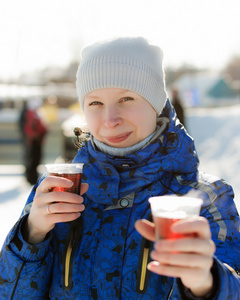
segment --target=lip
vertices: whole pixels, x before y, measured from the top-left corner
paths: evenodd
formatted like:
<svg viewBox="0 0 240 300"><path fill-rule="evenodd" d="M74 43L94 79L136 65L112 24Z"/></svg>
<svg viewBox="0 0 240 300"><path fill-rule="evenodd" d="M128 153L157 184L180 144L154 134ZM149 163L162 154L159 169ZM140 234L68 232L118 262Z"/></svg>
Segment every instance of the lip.
<svg viewBox="0 0 240 300"><path fill-rule="evenodd" d="M131 132L126 132L128 133L124 133L116 136L111 136L105 137L106 140L111 143L120 143L126 140L131 134Z"/></svg>

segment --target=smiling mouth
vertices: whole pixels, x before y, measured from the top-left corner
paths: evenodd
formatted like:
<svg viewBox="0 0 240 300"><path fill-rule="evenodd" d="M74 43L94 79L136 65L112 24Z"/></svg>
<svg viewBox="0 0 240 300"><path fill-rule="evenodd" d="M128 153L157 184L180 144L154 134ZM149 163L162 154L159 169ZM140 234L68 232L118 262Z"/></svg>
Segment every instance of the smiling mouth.
<svg viewBox="0 0 240 300"><path fill-rule="evenodd" d="M120 135L108 137L105 137L106 140L111 143L119 143L125 141L131 134L131 132L127 132L129 133L125 133Z"/></svg>

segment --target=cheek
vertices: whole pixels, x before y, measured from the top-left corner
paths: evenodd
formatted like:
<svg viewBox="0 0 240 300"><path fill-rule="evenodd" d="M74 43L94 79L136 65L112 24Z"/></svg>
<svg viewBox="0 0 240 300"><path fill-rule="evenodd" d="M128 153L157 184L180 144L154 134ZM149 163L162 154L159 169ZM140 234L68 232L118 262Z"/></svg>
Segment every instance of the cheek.
<svg viewBox="0 0 240 300"><path fill-rule="evenodd" d="M141 133L139 134L142 134L142 137L145 138L152 134L152 133L156 131L156 123L155 125L151 124L153 125L147 124L149 125L141 127Z"/></svg>
<svg viewBox="0 0 240 300"><path fill-rule="evenodd" d="M93 114L91 114L85 113L85 118L87 125L88 128L91 133L91 134L95 135L95 133L97 129L98 127L99 129L98 118Z"/></svg>
<svg viewBox="0 0 240 300"><path fill-rule="evenodd" d="M146 111L148 113L142 114L138 114L136 113L132 115L131 119L132 121L138 129L139 134L146 137L151 134L156 130L156 123L157 118L155 112L154 113Z"/></svg>

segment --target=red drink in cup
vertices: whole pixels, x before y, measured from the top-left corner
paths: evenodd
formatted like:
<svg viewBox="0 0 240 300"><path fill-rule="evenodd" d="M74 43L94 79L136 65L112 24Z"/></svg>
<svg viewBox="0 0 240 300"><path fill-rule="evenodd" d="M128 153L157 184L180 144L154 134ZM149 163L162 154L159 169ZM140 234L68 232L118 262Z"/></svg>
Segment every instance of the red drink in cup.
<svg viewBox="0 0 240 300"><path fill-rule="evenodd" d="M186 214L183 212L175 213L163 213L153 217L155 225L156 225L156 235L158 238L159 239L176 239L184 237L184 235L174 232L171 230L171 226L176 222L186 217Z"/></svg>
<svg viewBox="0 0 240 300"><path fill-rule="evenodd" d="M152 213L154 222L156 227L156 240L163 239L176 239L181 238L187 236L172 231L171 226L176 222L193 215L199 215L200 210L202 202L202 200L197 198L188 197L170 196L156 196L158 197L153 197L149 199L151 206Z"/></svg>
<svg viewBox="0 0 240 300"><path fill-rule="evenodd" d="M57 187L53 188L54 191L65 191L78 194L80 193L81 179L81 173L77 174L59 173L49 173L49 175L54 176L63 177L69 179L74 183L72 187L71 188L67 188Z"/></svg>
<svg viewBox="0 0 240 300"><path fill-rule="evenodd" d="M70 188L55 187L51 190L56 191L65 191L73 193L80 194L80 190L81 182L82 175L83 163L74 163L70 164L50 164L46 165L47 170L49 175L54 176L63 177L68 179L72 181L74 185Z"/></svg>

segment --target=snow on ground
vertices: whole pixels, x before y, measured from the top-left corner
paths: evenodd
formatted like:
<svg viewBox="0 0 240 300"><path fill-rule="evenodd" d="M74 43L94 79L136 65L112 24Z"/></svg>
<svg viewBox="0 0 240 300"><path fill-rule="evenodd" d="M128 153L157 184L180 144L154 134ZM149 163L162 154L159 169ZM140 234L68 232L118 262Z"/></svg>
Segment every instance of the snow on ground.
<svg viewBox="0 0 240 300"><path fill-rule="evenodd" d="M233 187L235 195L235 199L239 212L240 210L240 105L236 106L217 108L192 110L188 112L187 121L187 127L188 131L195 141L195 143L200 160L200 170L220 177Z"/></svg>
<svg viewBox="0 0 240 300"><path fill-rule="evenodd" d="M218 176L224 179L233 186L235 193L235 199L239 212L240 210L240 122L240 106L235 106L231 107L206 109L192 109L187 111L187 122L186 126L189 133L194 138L198 154L200 158L200 169L205 172ZM4 241L5 237L10 229L17 220L21 212L30 190L30 186L26 182L22 174L23 170L23 166L10 166L0 165L0 247Z"/></svg>
<svg viewBox="0 0 240 300"><path fill-rule="evenodd" d="M8 232L12 227L18 219L20 215L25 203L30 190L30 185L26 182L24 177L22 176L22 172L24 171L23 167L19 165L16 166L2 165L0 167L0 249L2 245Z"/></svg>

